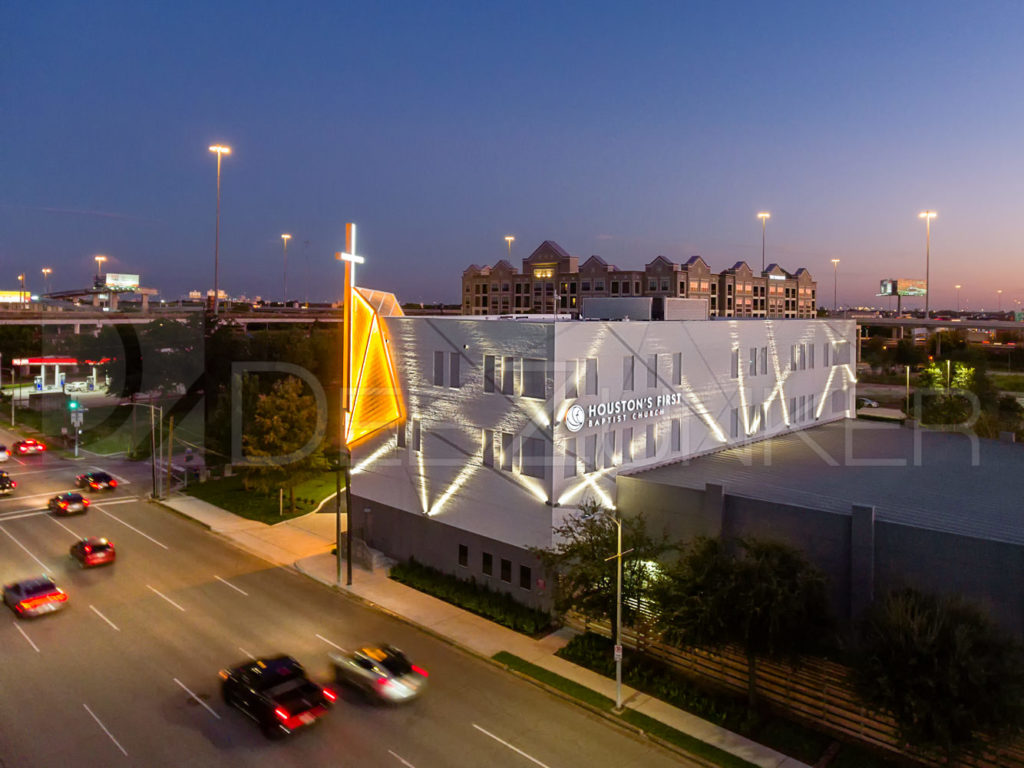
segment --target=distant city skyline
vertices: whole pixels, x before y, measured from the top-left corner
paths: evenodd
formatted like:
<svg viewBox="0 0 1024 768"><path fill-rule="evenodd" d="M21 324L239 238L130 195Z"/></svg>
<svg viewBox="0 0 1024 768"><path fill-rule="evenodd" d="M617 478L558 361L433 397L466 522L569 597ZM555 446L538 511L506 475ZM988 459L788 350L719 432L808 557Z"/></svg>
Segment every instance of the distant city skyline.
<svg viewBox="0 0 1024 768"><path fill-rule="evenodd" d="M462 269L508 257L508 234L514 266L548 238L582 260L595 254L623 268L640 268L660 254L680 263L696 253L715 264L761 264L762 212L767 212L765 258L790 270L805 266L819 283L819 305L832 306L833 259L838 259L838 305L887 305L876 293L882 278L925 278L925 226L917 214L932 209L930 269L932 309L960 308L1014 310L1024 294L1016 221L1022 192L1017 129L1024 121L1024 63L1016 33L1024 22L1024 5L1008 2L825 6L801 3L708 5L660 3L564 5L463 3L369 7L357 3L176 5L168 8L113 1L96 7L61 2L8 8L0 34L2 187L0 191L0 290L43 288L43 267L53 290L85 286L95 274L95 254L107 255L104 271L140 274L167 299L213 288L216 160L207 147L224 143L219 286L229 293L283 297L282 232L288 232L288 298L326 301L341 295L341 271L332 255L343 248L346 220L360 226L361 283L395 293L401 301L457 303Z"/></svg>

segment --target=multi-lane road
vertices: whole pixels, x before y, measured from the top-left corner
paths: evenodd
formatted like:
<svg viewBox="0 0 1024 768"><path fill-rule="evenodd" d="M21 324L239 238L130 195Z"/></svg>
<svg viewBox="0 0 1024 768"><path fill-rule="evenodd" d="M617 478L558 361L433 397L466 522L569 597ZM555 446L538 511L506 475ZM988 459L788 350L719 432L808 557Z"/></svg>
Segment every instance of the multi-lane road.
<svg viewBox="0 0 1024 768"><path fill-rule="evenodd" d="M85 515L57 518L44 511L47 498L71 487L75 474L94 467L92 462L71 462L46 454L0 464L20 483L15 495L0 498L0 579L3 583L47 571L70 596L66 609L37 620L19 620L5 607L0 620L0 767L9 768L64 766L380 766L386 768L633 766L656 768L691 764L398 620L365 607L289 569L278 568L237 549L193 522L143 500L146 488L126 465L102 465L123 481L115 493L95 496ZM317 682L330 683L327 652L372 640L393 642L431 672L425 697L402 708L374 706L348 690L320 724L280 742L267 742L252 723L220 700L218 670L255 656L285 652L299 659ZM117 564L84 571L68 557L68 548L78 537L107 536L117 544Z"/></svg>

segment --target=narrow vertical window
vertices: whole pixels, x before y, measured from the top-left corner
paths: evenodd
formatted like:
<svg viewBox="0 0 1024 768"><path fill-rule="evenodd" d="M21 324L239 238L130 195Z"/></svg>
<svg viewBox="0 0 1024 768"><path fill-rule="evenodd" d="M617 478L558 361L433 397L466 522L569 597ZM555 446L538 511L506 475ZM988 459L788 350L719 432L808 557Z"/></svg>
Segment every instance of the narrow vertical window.
<svg viewBox="0 0 1024 768"><path fill-rule="evenodd" d="M565 446L565 452L563 474L564 478L576 477L578 471L577 464L577 439L574 437L566 439Z"/></svg>
<svg viewBox="0 0 1024 768"><path fill-rule="evenodd" d="M459 566L466 567L468 566L469 553L468 552L468 546L463 544L458 544L458 562Z"/></svg>
<svg viewBox="0 0 1024 768"><path fill-rule="evenodd" d="M763 345L760 349L760 371L762 375L767 375L768 371L768 347Z"/></svg>
<svg viewBox="0 0 1024 768"><path fill-rule="evenodd" d="M657 387L658 373L658 354L648 355L647 368L647 388L653 388Z"/></svg>
<svg viewBox="0 0 1024 768"><path fill-rule="evenodd" d="M597 467L597 434L593 434L584 436L584 472L588 473L596 471Z"/></svg>
<svg viewBox="0 0 1024 768"><path fill-rule="evenodd" d="M511 579L512 565L510 560L501 558L500 563L500 577L502 581L511 583Z"/></svg>
<svg viewBox="0 0 1024 768"><path fill-rule="evenodd" d="M605 468L610 468L614 466L615 454L615 437L616 433L612 430L605 433L604 438L604 448L603 463Z"/></svg>
<svg viewBox="0 0 1024 768"><path fill-rule="evenodd" d="M398 425L396 432L397 448L406 448L407 428L407 424L404 422Z"/></svg>
<svg viewBox="0 0 1024 768"><path fill-rule="evenodd" d="M646 427L646 457L651 458L655 457L657 453L656 438L656 424L648 424Z"/></svg>
<svg viewBox="0 0 1024 768"><path fill-rule="evenodd" d="M512 357L504 357L503 361L502 380L502 393L508 395L515 395L514 387L515 381L515 362L516 358Z"/></svg>
<svg viewBox="0 0 1024 768"><path fill-rule="evenodd" d="M796 420L797 398L794 396L789 399L789 419L791 424Z"/></svg>
<svg viewBox="0 0 1024 768"><path fill-rule="evenodd" d="M598 395L598 367L596 358L586 358L585 385L585 391L587 395Z"/></svg>
<svg viewBox="0 0 1024 768"><path fill-rule="evenodd" d="M630 426L623 429L622 452L622 460L625 465L633 461L633 430Z"/></svg>
<svg viewBox="0 0 1024 768"><path fill-rule="evenodd" d="M674 453L677 453L681 451L681 420L677 418L671 420L671 448Z"/></svg>
<svg viewBox="0 0 1024 768"><path fill-rule="evenodd" d="M513 467L513 457L514 435L510 433L501 433L501 445L500 468L505 471L511 471Z"/></svg>
<svg viewBox="0 0 1024 768"><path fill-rule="evenodd" d="M412 439L414 451L421 451L421 423L419 419L413 419L413 432Z"/></svg>
<svg viewBox="0 0 1024 768"><path fill-rule="evenodd" d="M634 356L630 355L626 355L623 359L623 372L622 387L623 391L632 391L634 388Z"/></svg>
<svg viewBox="0 0 1024 768"><path fill-rule="evenodd" d="M830 367L830 361L829 357L830 345L827 341L823 345L823 361L824 367Z"/></svg>
<svg viewBox="0 0 1024 768"><path fill-rule="evenodd" d="M460 388L461 384L460 378L461 356L459 352L451 352L449 362L449 387L454 388Z"/></svg>
<svg viewBox="0 0 1024 768"><path fill-rule="evenodd" d="M493 393L496 389L496 357L493 355L484 355L484 392Z"/></svg>
<svg viewBox="0 0 1024 768"><path fill-rule="evenodd" d="M434 351L433 370L433 386L444 386L444 352L440 351Z"/></svg>
<svg viewBox="0 0 1024 768"><path fill-rule="evenodd" d="M578 398L578 377L579 361L574 359L567 361L567 365L565 391L565 395L566 399L573 399Z"/></svg>
<svg viewBox="0 0 1024 768"><path fill-rule="evenodd" d="M486 429L482 431L482 465L489 467L493 467L494 463L494 431Z"/></svg>
<svg viewBox="0 0 1024 768"><path fill-rule="evenodd" d="M683 358L682 353L674 353L673 358L673 383L677 386L681 386L683 377Z"/></svg>
<svg viewBox="0 0 1024 768"><path fill-rule="evenodd" d="M531 590L532 578L530 566L520 565L519 574L519 587L526 590Z"/></svg>
<svg viewBox="0 0 1024 768"><path fill-rule="evenodd" d="M735 438L739 438L739 412L738 408L731 408L731 422L730 437Z"/></svg>
<svg viewBox="0 0 1024 768"><path fill-rule="evenodd" d="M807 345L808 349L808 367L812 369L815 367L815 347L813 343L810 343Z"/></svg>
<svg viewBox="0 0 1024 768"><path fill-rule="evenodd" d="M740 364L739 359L740 353L738 348L732 350L731 363L731 378L735 379L739 377L739 372Z"/></svg>
<svg viewBox="0 0 1024 768"><path fill-rule="evenodd" d="M483 573L488 576L493 575L493 556L491 553L483 552L482 557L481 565Z"/></svg>
<svg viewBox="0 0 1024 768"><path fill-rule="evenodd" d="M752 346L749 350L748 373L752 377L757 375L757 348Z"/></svg>

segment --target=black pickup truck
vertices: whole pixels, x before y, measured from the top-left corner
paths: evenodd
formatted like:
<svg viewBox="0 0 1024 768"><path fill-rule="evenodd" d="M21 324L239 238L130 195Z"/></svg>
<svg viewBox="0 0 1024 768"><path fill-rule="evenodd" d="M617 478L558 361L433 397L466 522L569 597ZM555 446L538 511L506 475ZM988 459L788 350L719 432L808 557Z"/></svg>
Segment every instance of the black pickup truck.
<svg viewBox="0 0 1024 768"><path fill-rule="evenodd" d="M337 696L330 688L323 688L309 680L301 664L289 655L254 660L221 671L222 693L225 703L238 709L256 722L267 738L283 737L304 726L311 725L324 715Z"/></svg>

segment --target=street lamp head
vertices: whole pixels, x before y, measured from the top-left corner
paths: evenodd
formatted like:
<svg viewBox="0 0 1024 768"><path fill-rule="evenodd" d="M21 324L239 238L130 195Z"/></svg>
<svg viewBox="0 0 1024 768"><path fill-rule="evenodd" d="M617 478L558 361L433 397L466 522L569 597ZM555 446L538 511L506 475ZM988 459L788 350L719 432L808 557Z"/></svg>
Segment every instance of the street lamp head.
<svg viewBox="0 0 1024 768"><path fill-rule="evenodd" d="M43 275L48 275L52 273L52 269L50 268L42 268L41 271Z"/></svg>
<svg viewBox="0 0 1024 768"><path fill-rule="evenodd" d="M225 145L214 145L209 147L209 151L216 153L218 156L231 154L231 148Z"/></svg>
<svg viewBox="0 0 1024 768"><path fill-rule="evenodd" d="M286 241L292 238L292 234L289 234L285 233L281 235L281 238Z"/></svg>
<svg viewBox="0 0 1024 768"><path fill-rule="evenodd" d="M103 255L96 255L95 257L94 255L94 259L99 265L107 260L107 257Z"/></svg>
<svg viewBox="0 0 1024 768"><path fill-rule="evenodd" d="M928 210L930 211L924 211L919 214L919 218L930 220L936 217L938 213Z"/></svg>
<svg viewBox="0 0 1024 768"><path fill-rule="evenodd" d="M757 214L757 218L761 219L763 221L769 219L770 219L771 215L769 212L760 212Z"/></svg>
<svg viewBox="0 0 1024 768"><path fill-rule="evenodd" d="M830 261L835 265L837 265L840 261L840 259L836 258L834 258Z"/></svg>
<svg viewBox="0 0 1024 768"><path fill-rule="evenodd" d="M18 280L23 282L25 277L24 274L19 274L18 276Z"/></svg>
<svg viewBox="0 0 1024 768"><path fill-rule="evenodd" d="M510 244L515 241L515 237L511 235L505 236L504 240Z"/></svg>
<svg viewBox="0 0 1024 768"><path fill-rule="evenodd" d="M956 290L960 290L962 286L959 284L958 284L954 286Z"/></svg>

